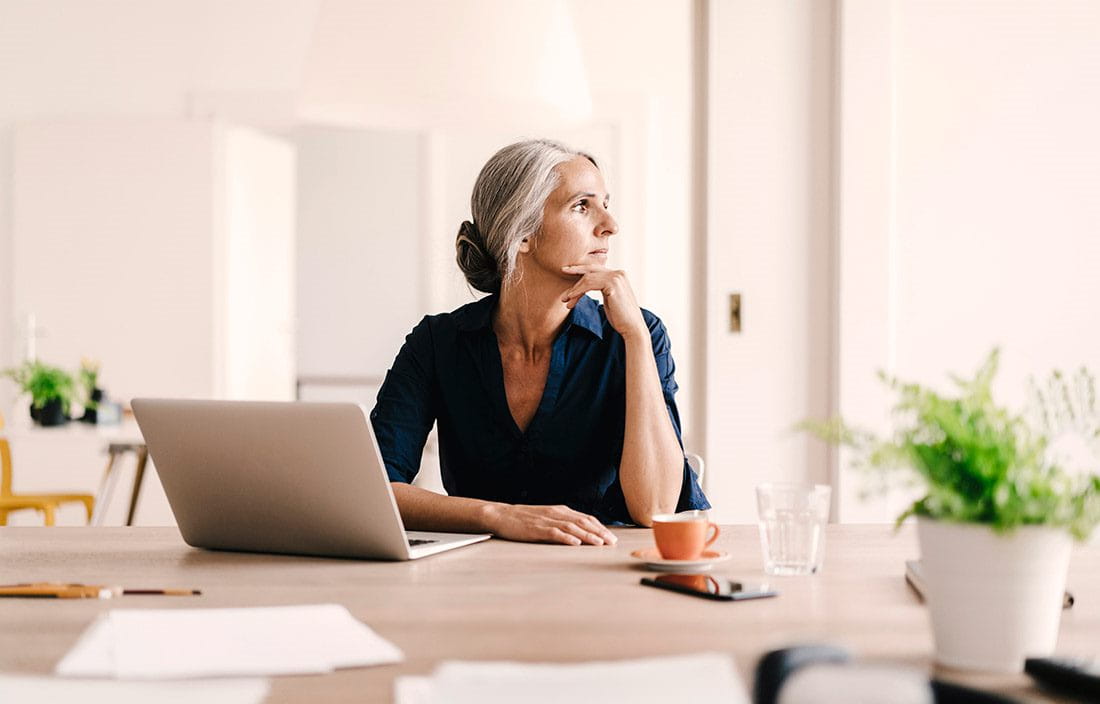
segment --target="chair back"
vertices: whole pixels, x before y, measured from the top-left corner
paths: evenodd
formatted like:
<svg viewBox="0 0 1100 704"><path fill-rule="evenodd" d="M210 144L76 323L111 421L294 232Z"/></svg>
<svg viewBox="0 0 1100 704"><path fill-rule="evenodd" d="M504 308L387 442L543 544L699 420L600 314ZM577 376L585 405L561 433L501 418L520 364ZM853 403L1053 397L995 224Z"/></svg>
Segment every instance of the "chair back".
<svg viewBox="0 0 1100 704"><path fill-rule="evenodd" d="M702 457L697 454L688 452L684 454L689 467L694 474L697 480L702 486L705 470L705 463Z"/></svg>
<svg viewBox="0 0 1100 704"><path fill-rule="evenodd" d="M7 438L0 438L0 497L12 496L12 465L10 447Z"/></svg>
<svg viewBox="0 0 1100 704"><path fill-rule="evenodd" d="M10 445L6 438L0 436L0 497L11 495L12 475L12 465ZM0 414L0 429L4 428L4 419L2 414Z"/></svg>

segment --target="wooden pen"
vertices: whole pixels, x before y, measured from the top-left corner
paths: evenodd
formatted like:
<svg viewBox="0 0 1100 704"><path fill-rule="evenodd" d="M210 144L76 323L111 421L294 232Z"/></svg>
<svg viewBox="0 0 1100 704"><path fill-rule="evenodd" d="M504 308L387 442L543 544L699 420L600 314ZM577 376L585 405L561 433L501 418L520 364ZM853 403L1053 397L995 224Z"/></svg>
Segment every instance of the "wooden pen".
<svg viewBox="0 0 1100 704"><path fill-rule="evenodd" d="M0 597L45 598L96 598L103 599L126 595L154 595L187 596L201 595L201 591L194 589L126 589L116 586L52 583L26 583L28 584L0 585Z"/></svg>
<svg viewBox="0 0 1100 704"><path fill-rule="evenodd" d="M0 597L45 598L59 598L63 599L76 598L110 598L115 595L111 588L92 585L43 583L34 583L0 586Z"/></svg>

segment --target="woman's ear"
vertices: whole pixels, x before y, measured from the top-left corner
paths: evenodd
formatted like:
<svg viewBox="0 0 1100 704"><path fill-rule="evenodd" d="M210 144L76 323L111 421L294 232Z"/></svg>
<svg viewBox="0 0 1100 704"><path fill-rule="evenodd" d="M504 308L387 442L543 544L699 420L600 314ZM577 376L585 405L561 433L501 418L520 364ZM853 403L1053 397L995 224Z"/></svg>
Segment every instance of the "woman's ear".
<svg viewBox="0 0 1100 704"><path fill-rule="evenodd" d="M518 252L523 253L529 253L532 248L532 243L530 237L524 237L521 241L519 247Z"/></svg>

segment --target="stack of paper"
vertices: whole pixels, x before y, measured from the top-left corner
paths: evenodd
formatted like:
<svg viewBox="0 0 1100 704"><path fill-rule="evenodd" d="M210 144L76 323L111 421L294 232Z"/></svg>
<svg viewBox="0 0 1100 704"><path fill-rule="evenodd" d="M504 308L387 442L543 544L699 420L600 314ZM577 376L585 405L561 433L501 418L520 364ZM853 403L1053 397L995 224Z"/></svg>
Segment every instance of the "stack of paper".
<svg viewBox="0 0 1100 704"><path fill-rule="evenodd" d="M148 610L112 610L97 619L55 668L58 675L77 677L113 677L123 679L170 679L208 677L314 674L341 668L400 662L404 657L400 650L350 615L346 608L337 604L256 608Z"/></svg>
<svg viewBox="0 0 1100 704"><path fill-rule="evenodd" d="M397 704L487 704L522 701L526 704L545 704L580 701L622 701L634 704L667 704L672 701L719 702L726 704L748 704L750 700L729 655L705 653L695 655L577 664L531 664L504 662L450 662L441 664L431 677L401 677L395 681L395 700Z"/></svg>

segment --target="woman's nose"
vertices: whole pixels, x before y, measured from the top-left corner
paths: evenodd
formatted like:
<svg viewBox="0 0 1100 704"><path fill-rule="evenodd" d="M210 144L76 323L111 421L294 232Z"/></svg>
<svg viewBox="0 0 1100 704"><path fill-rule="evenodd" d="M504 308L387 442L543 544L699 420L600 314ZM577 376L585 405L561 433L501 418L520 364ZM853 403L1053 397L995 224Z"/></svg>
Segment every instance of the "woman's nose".
<svg viewBox="0 0 1100 704"><path fill-rule="evenodd" d="M618 223L610 213L605 212L605 215L599 226L598 235L603 237L614 235L618 233Z"/></svg>

